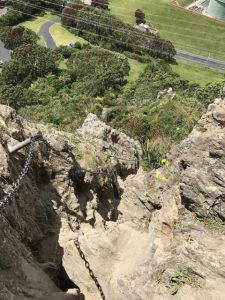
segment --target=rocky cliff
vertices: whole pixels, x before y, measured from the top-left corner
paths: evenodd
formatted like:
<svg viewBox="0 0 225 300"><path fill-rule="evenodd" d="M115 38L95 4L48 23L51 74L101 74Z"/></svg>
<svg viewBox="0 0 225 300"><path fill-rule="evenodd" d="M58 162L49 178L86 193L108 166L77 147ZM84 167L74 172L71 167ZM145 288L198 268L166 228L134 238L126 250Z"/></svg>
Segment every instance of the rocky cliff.
<svg viewBox="0 0 225 300"><path fill-rule="evenodd" d="M43 134L44 140L34 143L33 158L29 170L15 196L4 209L0 210L0 293L0 299L83 299L92 300L105 299L109 300L188 299L224 299L225 277L225 241L224 230L225 209L224 205L225 193L225 101L217 100L197 124L187 139L173 149L160 169L145 173L139 166L141 151L140 145L134 140L102 123L95 115L89 114L82 127L74 135L35 124L31 124L20 118L15 111L6 106L0 106L0 156L0 199L13 188L13 184L20 175L28 154L28 149L24 148L15 154L10 154L8 149L14 145L39 131Z"/></svg>

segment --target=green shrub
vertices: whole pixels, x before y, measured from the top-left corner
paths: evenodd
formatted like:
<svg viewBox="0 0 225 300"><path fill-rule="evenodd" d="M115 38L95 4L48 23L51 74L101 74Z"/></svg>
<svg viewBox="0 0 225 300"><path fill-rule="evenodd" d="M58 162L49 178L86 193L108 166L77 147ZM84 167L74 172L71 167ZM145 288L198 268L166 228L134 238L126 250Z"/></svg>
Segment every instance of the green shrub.
<svg viewBox="0 0 225 300"><path fill-rule="evenodd" d="M165 143L162 142L160 146L160 144L154 144L154 142L150 142L152 141L148 139L146 140L145 140L142 146L143 152L143 159L141 163L142 167L145 169L155 169L160 167L161 165L161 160L166 157L167 152L168 153L170 146Z"/></svg>

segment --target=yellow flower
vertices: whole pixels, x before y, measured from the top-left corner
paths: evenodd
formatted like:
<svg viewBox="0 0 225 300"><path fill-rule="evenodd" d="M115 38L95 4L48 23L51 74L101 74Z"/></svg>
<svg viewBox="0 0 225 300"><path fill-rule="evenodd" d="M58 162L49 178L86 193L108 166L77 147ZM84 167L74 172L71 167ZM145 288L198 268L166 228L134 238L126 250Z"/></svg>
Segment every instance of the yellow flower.
<svg viewBox="0 0 225 300"><path fill-rule="evenodd" d="M166 177L161 174L160 172L156 172L155 177L157 180L162 180L162 181L166 180Z"/></svg>
<svg viewBox="0 0 225 300"><path fill-rule="evenodd" d="M166 159L162 159L161 162L161 164L166 164L167 162L167 160Z"/></svg>
<svg viewBox="0 0 225 300"><path fill-rule="evenodd" d="M163 159L160 161L161 165L164 165L168 167L170 165L168 161L165 159Z"/></svg>

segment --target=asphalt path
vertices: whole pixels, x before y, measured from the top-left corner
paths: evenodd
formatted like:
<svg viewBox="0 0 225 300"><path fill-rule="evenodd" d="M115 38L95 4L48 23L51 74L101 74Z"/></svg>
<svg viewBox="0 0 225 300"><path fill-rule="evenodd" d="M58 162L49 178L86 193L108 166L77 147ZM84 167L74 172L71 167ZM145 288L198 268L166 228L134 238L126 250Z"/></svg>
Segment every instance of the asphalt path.
<svg viewBox="0 0 225 300"><path fill-rule="evenodd" d="M225 61L222 61L209 58L203 56L197 55L187 52L176 49L177 54L176 55L175 57L186 61L195 63L206 66L212 68L218 69L225 70Z"/></svg>
<svg viewBox="0 0 225 300"><path fill-rule="evenodd" d="M4 62L10 59L11 58L11 54L10 50L9 50L4 47L4 43L0 41L0 60L2 60ZM4 15L6 13L7 9L5 8L1 8L0 11L0 16Z"/></svg>
<svg viewBox="0 0 225 300"><path fill-rule="evenodd" d="M9 50L4 47L4 44L1 40L0 42L0 60L2 60L4 62L10 59L11 58L11 54L10 50Z"/></svg>
<svg viewBox="0 0 225 300"><path fill-rule="evenodd" d="M49 30L52 25L61 22L57 19L53 19L53 20L48 21L43 24L40 29L38 33L38 35L44 39L45 43L47 48L54 49L57 47L55 42L50 33Z"/></svg>

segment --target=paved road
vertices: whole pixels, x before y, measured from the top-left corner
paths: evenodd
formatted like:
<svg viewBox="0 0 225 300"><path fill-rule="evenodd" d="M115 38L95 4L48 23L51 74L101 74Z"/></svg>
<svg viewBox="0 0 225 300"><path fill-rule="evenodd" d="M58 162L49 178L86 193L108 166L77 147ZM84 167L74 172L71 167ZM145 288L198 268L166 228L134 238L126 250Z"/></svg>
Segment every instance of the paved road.
<svg viewBox="0 0 225 300"><path fill-rule="evenodd" d="M4 62L10 59L11 58L11 54L10 50L7 50L4 46L3 42L0 41L0 60L2 60Z"/></svg>
<svg viewBox="0 0 225 300"><path fill-rule="evenodd" d="M10 59L11 58L11 54L10 51L5 48L3 42L0 41L0 60L2 60L4 62ZM6 8L1 8L0 11L0 16L5 14L7 10Z"/></svg>
<svg viewBox="0 0 225 300"><path fill-rule="evenodd" d="M0 16L4 15L5 13L6 15L7 9L5 6L4 8L0 8Z"/></svg>
<svg viewBox="0 0 225 300"><path fill-rule="evenodd" d="M49 31L49 29L53 24L61 22L57 19L53 19L53 20L45 22L41 27L38 33L38 35L44 39L45 43L47 48L55 49L57 47L56 44Z"/></svg>
<svg viewBox="0 0 225 300"><path fill-rule="evenodd" d="M177 54L175 57L186 61L195 63L207 66L211 68L222 69L220 70L225 70L225 61L223 61L212 59L205 57L197 55L183 51L176 49Z"/></svg>

